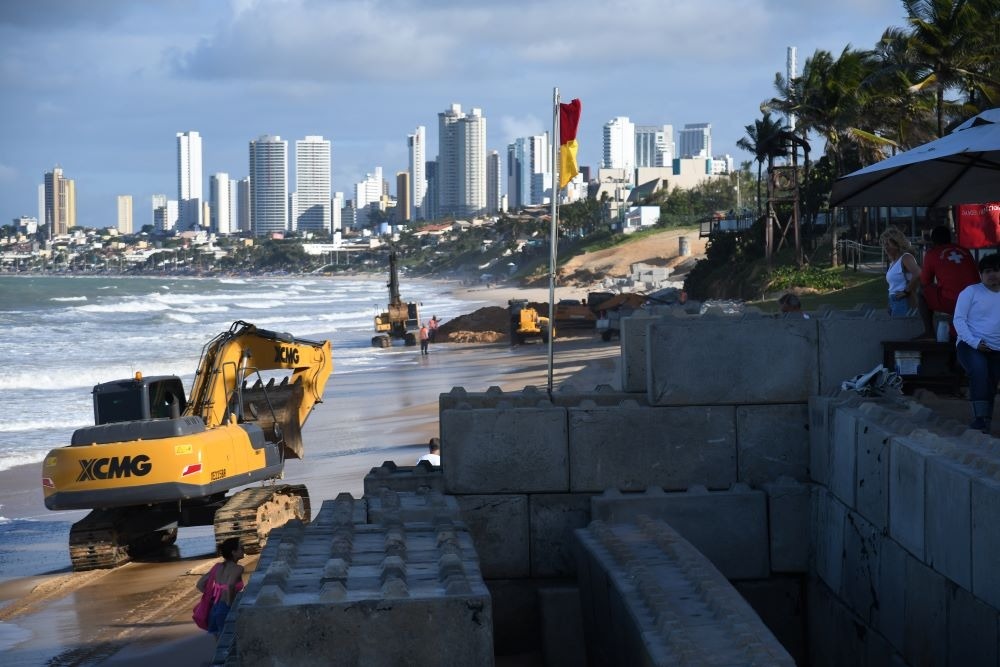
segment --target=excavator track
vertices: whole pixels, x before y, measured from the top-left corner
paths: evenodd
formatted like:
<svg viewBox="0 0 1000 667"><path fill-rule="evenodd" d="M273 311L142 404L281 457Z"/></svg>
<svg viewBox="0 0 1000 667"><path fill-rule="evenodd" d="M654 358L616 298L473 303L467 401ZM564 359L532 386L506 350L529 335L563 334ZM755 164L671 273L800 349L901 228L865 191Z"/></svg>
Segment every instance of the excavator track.
<svg viewBox="0 0 1000 667"><path fill-rule="evenodd" d="M162 527L159 522L150 522L149 517L128 508L94 510L71 527L69 539L69 550L72 567L74 571L114 568L129 562L135 557L170 545L175 541L177 532L176 526Z"/></svg>
<svg viewBox="0 0 1000 667"><path fill-rule="evenodd" d="M216 512L214 526L216 543L221 543L231 537L239 537L245 553L252 554L259 553L265 545L270 531L283 525L294 518L308 523L311 516L311 508L307 488L303 485L277 485L243 490L235 494Z"/></svg>

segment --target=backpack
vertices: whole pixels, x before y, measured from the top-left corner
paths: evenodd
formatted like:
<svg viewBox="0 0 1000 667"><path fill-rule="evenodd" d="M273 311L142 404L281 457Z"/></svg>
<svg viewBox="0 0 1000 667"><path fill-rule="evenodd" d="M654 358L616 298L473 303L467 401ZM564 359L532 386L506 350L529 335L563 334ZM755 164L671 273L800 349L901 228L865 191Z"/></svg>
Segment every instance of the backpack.
<svg viewBox="0 0 1000 667"><path fill-rule="evenodd" d="M212 607L214 603L214 588L215 575L219 565L217 562L210 571L200 600L193 610L192 616L193 620L198 627L204 630L208 629L209 618Z"/></svg>

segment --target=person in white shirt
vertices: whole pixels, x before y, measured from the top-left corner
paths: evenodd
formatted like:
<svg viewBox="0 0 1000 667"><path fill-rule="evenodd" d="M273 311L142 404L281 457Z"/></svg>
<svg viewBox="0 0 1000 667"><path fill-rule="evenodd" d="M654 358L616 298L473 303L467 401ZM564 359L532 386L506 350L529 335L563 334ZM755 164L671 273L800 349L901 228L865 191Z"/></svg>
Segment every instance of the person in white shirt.
<svg viewBox="0 0 1000 667"><path fill-rule="evenodd" d="M418 459L417 464L423 461L427 461L434 466L440 466L440 439L436 437L432 437L429 442L429 453L425 454Z"/></svg>
<svg viewBox="0 0 1000 667"><path fill-rule="evenodd" d="M957 358L969 377L969 395L974 419L969 428L990 433L993 406L1000 374L1000 254L991 254L982 258L978 265L981 282L967 287L959 294L953 319L953 325L957 333Z"/></svg>
<svg viewBox="0 0 1000 667"><path fill-rule="evenodd" d="M907 315L911 307L916 303L915 299L921 270L913 254L914 250L909 241L899 228L891 225L879 236L890 265L885 275L888 285L888 300L889 314L893 317L902 317Z"/></svg>

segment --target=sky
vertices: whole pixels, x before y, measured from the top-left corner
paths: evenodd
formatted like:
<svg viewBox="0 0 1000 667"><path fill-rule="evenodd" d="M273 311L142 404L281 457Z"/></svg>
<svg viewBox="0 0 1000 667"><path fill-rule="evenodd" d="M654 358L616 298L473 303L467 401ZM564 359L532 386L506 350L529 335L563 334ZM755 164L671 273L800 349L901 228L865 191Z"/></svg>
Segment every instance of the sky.
<svg viewBox="0 0 1000 667"><path fill-rule="evenodd" d="M226 171L232 179L248 176L248 142L267 133L289 141L289 187L294 190L294 140L318 134L332 141L332 188L352 198L354 185L380 166L395 195L395 174L407 168L407 136L422 124L427 130L428 161L437 155L437 114L455 104L482 109L487 121L487 145L506 161L506 146L516 138L551 131L553 88L564 102L579 97L583 109L578 134L580 165L600 166L603 124L620 115L639 125L673 125L675 134L687 123L711 122L714 155L731 154L738 164L753 157L735 147L748 125L761 117L760 104L775 95L774 75L785 72L787 46L797 47L799 67L819 48L837 55L846 47L872 48L887 27L905 25L900 0L555 0L5 0L0 3L0 223L38 214L37 187L56 164L76 182L77 224L94 228L116 225L117 195L133 195L135 228L152 221L150 197L156 192L177 199L176 133L194 130L202 135L204 192L207 198L209 174Z"/></svg>

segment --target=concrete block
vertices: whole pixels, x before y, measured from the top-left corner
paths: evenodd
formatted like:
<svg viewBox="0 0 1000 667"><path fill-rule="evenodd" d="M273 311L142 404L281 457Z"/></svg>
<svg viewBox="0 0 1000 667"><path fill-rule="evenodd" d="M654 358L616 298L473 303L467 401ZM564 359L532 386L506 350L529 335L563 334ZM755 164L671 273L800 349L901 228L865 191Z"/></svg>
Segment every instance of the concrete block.
<svg viewBox="0 0 1000 667"><path fill-rule="evenodd" d="M932 453L910 437L892 437L890 445L890 468L889 535L922 562L925 558L925 471L926 459Z"/></svg>
<svg viewBox="0 0 1000 667"><path fill-rule="evenodd" d="M881 531L855 512L846 512L844 528L844 556L843 575L841 585L843 603L867 625L872 626L875 622L880 603L876 594L879 586Z"/></svg>
<svg viewBox="0 0 1000 667"><path fill-rule="evenodd" d="M456 497L462 520L467 527L480 557L480 565L485 579L514 578L530 577L528 499L526 495L466 495Z"/></svg>
<svg viewBox="0 0 1000 667"><path fill-rule="evenodd" d="M294 522L269 539L255 570L231 617L235 614L235 665L295 664L300 665L357 664L384 666L403 664L493 665L492 601L480 575L475 551L467 532L446 521L433 524L393 526L354 524L348 503L333 502L333 507L324 502L316 521L309 524ZM439 643L420 640L428 635L445 641L450 650L442 655ZM400 628L405 628L410 641L400 641Z"/></svg>
<svg viewBox="0 0 1000 667"><path fill-rule="evenodd" d="M818 577L838 596L841 592L841 585L843 574L844 529L847 509L833 494L823 487L814 487L812 495L813 511L813 550L815 554L815 570Z"/></svg>
<svg viewBox="0 0 1000 667"><path fill-rule="evenodd" d="M832 317L816 320L818 327L818 393L823 394L837 390L842 382L872 369L883 362L882 340L909 340L923 332L920 317L891 318L881 313L873 313L866 317Z"/></svg>
<svg viewBox="0 0 1000 667"><path fill-rule="evenodd" d="M647 347L648 325L657 318L638 310L633 315L621 319L620 323L622 390L628 393L640 393L645 394L647 390L647 372L648 358Z"/></svg>
<svg viewBox="0 0 1000 667"><path fill-rule="evenodd" d="M376 494L381 488L387 488L397 492L415 492L423 488L444 493L444 483L440 467L435 467L426 461L414 466L397 465L394 461L385 461L381 466L371 468L369 473L364 477L364 492L366 496Z"/></svg>
<svg viewBox="0 0 1000 667"><path fill-rule="evenodd" d="M436 491L430 491L426 486L415 492L399 492L383 487L376 493L366 497L368 510L367 523L390 525L397 525L416 522L437 523L444 521L459 522L458 504L453 496L448 496Z"/></svg>
<svg viewBox="0 0 1000 667"><path fill-rule="evenodd" d="M764 484L763 489L767 496L770 566L772 572L787 572L804 573L808 571L811 491L810 486L786 477L782 477L775 481Z"/></svg>
<svg viewBox="0 0 1000 667"><path fill-rule="evenodd" d="M440 424L442 443L442 468L447 493L553 493L569 491L567 428L566 408L548 406L535 408L487 409L450 409L441 411Z"/></svg>
<svg viewBox="0 0 1000 667"><path fill-rule="evenodd" d="M997 522L997 518L1000 514L1000 480L978 476L971 479L972 545L972 592L979 598L994 608L1000 609L1000 569L997 565L1000 552L1000 527Z"/></svg>
<svg viewBox="0 0 1000 667"><path fill-rule="evenodd" d="M596 520L588 528L576 531L581 559L580 571L586 573L580 587L597 588L596 597L608 599L608 625L592 625L587 622L600 614L583 610L588 645L596 649L589 654L593 664L654 665L695 664L747 664L794 665L794 661L747 603L699 551L663 521L641 517L636 524L609 524ZM595 599L581 591L581 599L585 605Z"/></svg>
<svg viewBox="0 0 1000 667"><path fill-rule="evenodd" d="M736 436L738 456L738 480L755 487L783 476L790 477L801 482L809 482L809 411L806 403L782 405L745 405L736 407Z"/></svg>
<svg viewBox="0 0 1000 667"><path fill-rule="evenodd" d="M647 373L648 397L651 404L662 405L805 403L818 390L818 370L816 366L816 322L812 320L782 320L770 318L749 318L706 317L690 320L666 318L650 323L647 340L649 362Z"/></svg>
<svg viewBox="0 0 1000 667"><path fill-rule="evenodd" d="M904 632L903 657L910 664L945 665L947 660L948 624L947 608L948 596L945 578L914 558L908 558L906 566L906 595L904 617Z"/></svg>
<svg viewBox="0 0 1000 667"><path fill-rule="evenodd" d="M543 656L546 667L579 667L587 664L581 609L580 592L577 586L562 585L560 586L540 587L538 591L538 602L541 627Z"/></svg>
<svg viewBox="0 0 1000 667"><path fill-rule="evenodd" d="M998 663L998 614L997 610L982 602L962 587L948 586L948 635L947 648L949 665L960 665L972 667L995 667Z"/></svg>
<svg viewBox="0 0 1000 667"><path fill-rule="evenodd" d="M529 498L531 576L536 579L548 577L571 577L576 575L576 563L572 548L574 530L588 525L591 520L591 494L532 494Z"/></svg>
<svg viewBox="0 0 1000 667"><path fill-rule="evenodd" d="M766 499L764 493L738 483L729 491L708 491L701 487L693 487L690 491L668 493L652 488L643 493L623 494L613 490L592 498L592 517L610 524L635 523L643 515L666 522L699 550L728 578L733 580L766 578L770 573Z"/></svg>
<svg viewBox="0 0 1000 667"><path fill-rule="evenodd" d="M710 488L727 488L736 481L735 409L727 406L668 408L643 406L627 402L619 407L584 407L568 409L570 488L573 492L600 492L606 489L641 490L649 486L659 486L670 489L683 489L693 484L700 484Z"/></svg>
<svg viewBox="0 0 1000 667"><path fill-rule="evenodd" d="M479 392L470 392L464 387L454 387L448 392L439 394L439 414L447 410L463 408L468 409L533 408L551 405L547 391L543 388L532 386L526 386L522 389L505 392L500 386L491 386L487 390Z"/></svg>
<svg viewBox="0 0 1000 667"><path fill-rule="evenodd" d="M972 590L971 525L971 480L968 471L954 462L939 456L931 456L926 459L925 472L925 556L928 565L965 589Z"/></svg>
<svg viewBox="0 0 1000 667"><path fill-rule="evenodd" d="M860 635L856 618L828 588L820 580L810 579L807 588L809 659L806 663L812 667L839 667L864 665L865 651L864 637Z"/></svg>
<svg viewBox="0 0 1000 667"><path fill-rule="evenodd" d="M857 428L857 420L860 413L856 408L841 407L834 412L833 421L830 456L830 475L829 490L851 509L855 508Z"/></svg>
<svg viewBox="0 0 1000 667"><path fill-rule="evenodd" d="M907 590L906 570L908 561L914 558L896 542L884 535L879 550L879 568L877 582L878 609L874 626L877 631L882 634L897 651L902 652L904 644L904 616Z"/></svg>
<svg viewBox="0 0 1000 667"><path fill-rule="evenodd" d="M889 520L889 476L890 440L895 431L866 415L861 415L857 422L856 471L855 506L859 514L881 530L887 529Z"/></svg>

